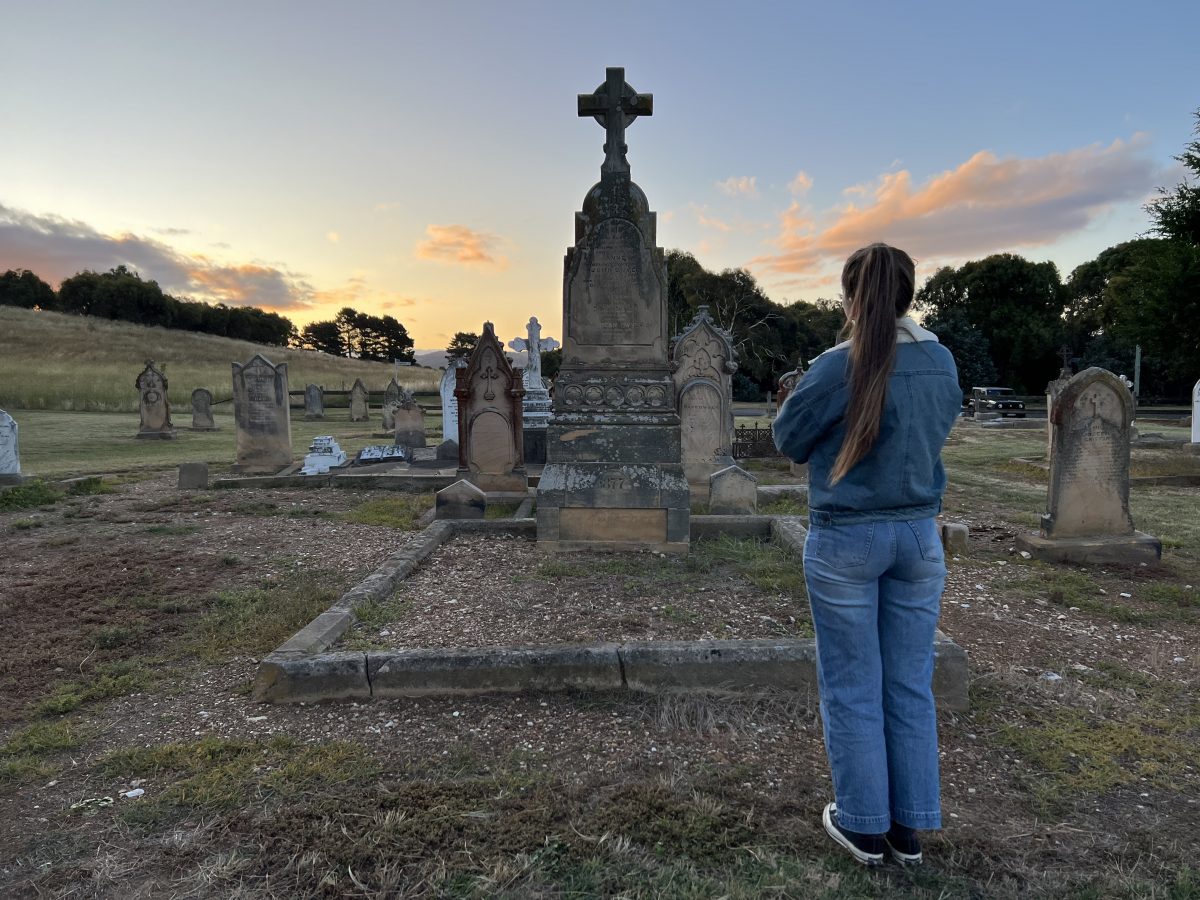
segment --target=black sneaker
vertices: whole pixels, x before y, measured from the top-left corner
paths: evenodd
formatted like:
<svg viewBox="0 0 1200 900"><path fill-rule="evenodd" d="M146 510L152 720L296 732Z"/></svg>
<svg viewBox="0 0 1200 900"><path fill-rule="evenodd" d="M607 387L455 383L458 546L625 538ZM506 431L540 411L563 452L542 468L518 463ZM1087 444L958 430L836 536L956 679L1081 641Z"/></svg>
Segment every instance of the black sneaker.
<svg viewBox="0 0 1200 900"><path fill-rule="evenodd" d="M921 845L915 830L893 821L890 829L885 836L885 841L894 860L903 865L919 865L923 859Z"/></svg>
<svg viewBox="0 0 1200 900"><path fill-rule="evenodd" d="M881 834L864 834L845 830L837 824L835 803L829 803L824 809L822 819L825 830L836 842L849 851L857 861L868 867L880 866L883 862L886 843Z"/></svg>

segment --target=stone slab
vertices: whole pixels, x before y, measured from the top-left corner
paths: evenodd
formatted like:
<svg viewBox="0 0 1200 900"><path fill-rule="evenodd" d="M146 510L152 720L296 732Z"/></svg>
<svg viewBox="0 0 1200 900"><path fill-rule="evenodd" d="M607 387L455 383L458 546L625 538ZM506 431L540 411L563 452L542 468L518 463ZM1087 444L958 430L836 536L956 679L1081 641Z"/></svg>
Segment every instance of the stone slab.
<svg viewBox="0 0 1200 900"><path fill-rule="evenodd" d="M771 539L773 517L762 515L691 515L690 520L690 537L692 541L727 536L742 538Z"/></svg>
<svg viewBox="0 0 1200 900"><path fill-rule="evenodd" d="M773 689L816 694L815 642L811 640L764 640L672 641L630 642L621 645L620 651L627 687L637 691L701 691L715 693Z"/></svg>
<svg viewBox="0 0 1200 900"><path fill-rule="evenodd" d="M373 697L403 697L471 695L487 693L576 689L591 690L612 690L622 688L621 667L615 644L579 645L572 644L537 647L508 647L404 650L368 653L368 671Z"/></svg>
<svg viewBox="0 0 1200 900"><path fill-rule="evenodd" d="M332 476L332 486L336 488L393 490L403 492L420 493L439 490L456 482L459 478L453 474L404 473L405 474L345 473Z"/></svg>
<svg viewBox="0 0 1200 900"><path fill-rule="evenodd" d="M368 679L366 654L359 652L346 652L303 657L280 653L272 654L259 664L252 690L252 698L257 701L274 703L299 702L312 702L347 699L368 699L371 695L371 687Z"/></svg>
<svg viewBox="0 0 1200 900"><path fill-rule="evenodd" d="M1161 560L1162 542L1146 533L1135 532L1131 535L1123 536L1048 538L1038 534L1019 534L1014 542L1018 548L1027 551L1036 559L1059 563L1136 565L1142 563L1152 564Z"/></svg>
<svg viewBox="0 0 1200 900"><path fill-rule="evenodd" d="M314 475L310 476L290 475L252 475L236 478L221 478L213 479L210 486L215 489L260 488L306 487L325 487L330 485L332 476L328 475Z"/></svg>
<svg viewBox="0 0 1200 900"><path fill-rule="evenodd" d="M207 463L202 462L180 463L178 471L178 490L203 490L208 488L209 473Z"/></svg>

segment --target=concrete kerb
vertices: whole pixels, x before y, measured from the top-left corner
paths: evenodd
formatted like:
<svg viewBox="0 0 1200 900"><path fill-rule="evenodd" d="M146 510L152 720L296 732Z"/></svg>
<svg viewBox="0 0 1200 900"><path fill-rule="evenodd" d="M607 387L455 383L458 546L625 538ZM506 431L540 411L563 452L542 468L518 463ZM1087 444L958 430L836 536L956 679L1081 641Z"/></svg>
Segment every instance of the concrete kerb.
<svg viewBox="0 0 1200 900"><path fill-rule="evenodd" d="M537 533L533 519L438 520L425 529L417 540L394 556L261 662L252 692L255 699L275 703L380 697L456 696L498 692L561 690L613 690L699 692L716 694L778 689L816 695L816 650L812 639L772 639L717 641L657 641L588 645L515 646L351 652L326 652L355 621L355 609L388 597L421 562L456 533L505 533L532 539ZM692 516L692 539L724 534L771 539L799 557L807 534L803 516ZM941 707L959 711L968 709L967 654L939 630L935 639L934 693Z"/></svg>

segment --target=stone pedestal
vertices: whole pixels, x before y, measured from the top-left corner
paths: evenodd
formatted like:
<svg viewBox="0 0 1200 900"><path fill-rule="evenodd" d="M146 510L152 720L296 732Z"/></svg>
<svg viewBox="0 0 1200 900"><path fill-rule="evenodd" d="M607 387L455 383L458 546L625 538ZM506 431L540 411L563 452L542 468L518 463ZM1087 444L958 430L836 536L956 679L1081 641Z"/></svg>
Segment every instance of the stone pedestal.
<svg viewBox="0 0 1200 900"><path fill-rule="evenodd" d="M1136 531L1131 535L1104 537L1051 538L1036 534L1019 534L1015 542L1017 547L1030 553L1034 558L1052 562L1083 564L1118 564L1134 566L1143 563L1151 564L1161 560L1161 542L1152 536Z"/></svg>
<svg viewBox="0 0 1200 900"><path fill-rule="evenodd" d="M564 362L555 383L554 412L547 430L547 462L538 484L537 519L539 547L550 550L650 549L662 552L686 552L689 545L690 495L681 460L680 423L668 357L667 274L662 250L656 246L656 221L642 190L632 182L625 154L624 129L636 116L651 114L651 97L636 93L624 80L623 69L611 69L596 94L579 96L579 115L594 116L607 128L606 155L599 182L588 193L576 218L576 241L564 259Z"/></svg>

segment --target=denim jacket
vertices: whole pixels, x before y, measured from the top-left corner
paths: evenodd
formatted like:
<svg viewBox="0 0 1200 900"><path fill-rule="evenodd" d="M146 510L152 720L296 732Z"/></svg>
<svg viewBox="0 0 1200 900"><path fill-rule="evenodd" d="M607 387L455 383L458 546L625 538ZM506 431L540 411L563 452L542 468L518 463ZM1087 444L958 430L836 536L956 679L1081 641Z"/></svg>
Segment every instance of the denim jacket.
<svg viewBox="0 0 1200 900"><path fill-rule="evenodd" d="M895 367L888 385L879 435L871 450L835 485L829 485L829 476L843 441L849 393L849 342L842 343L818 356L783 404L773 426L774 441L784 456L809 465L810 518L815 524L830 525L892 520L918 520L938 514L947 477L939 454L961 409L962 397L953 356L933 335L906 317L898 319Z"/></svg>

